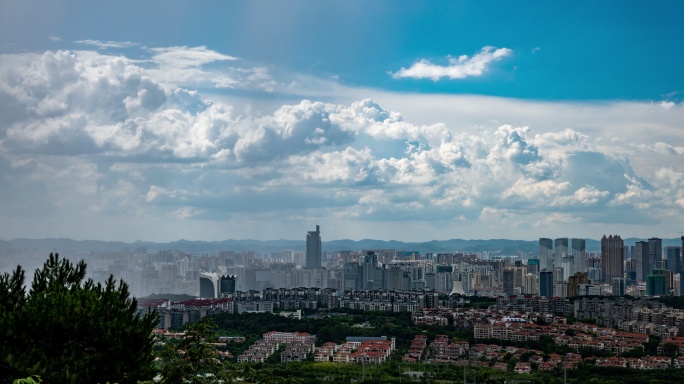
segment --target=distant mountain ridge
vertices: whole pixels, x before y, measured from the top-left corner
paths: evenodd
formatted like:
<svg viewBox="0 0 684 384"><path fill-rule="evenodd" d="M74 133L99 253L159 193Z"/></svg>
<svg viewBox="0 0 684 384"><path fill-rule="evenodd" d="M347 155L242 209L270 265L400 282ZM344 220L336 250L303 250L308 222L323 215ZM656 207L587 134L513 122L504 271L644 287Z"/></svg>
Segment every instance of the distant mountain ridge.
<svg viewBox="0 0 684 384"><path fill-rule="evenodd" d="M277 252L285 250L305 251L305 240L241 240L201 241L181 240L165 243L138 241L130 243L117 241L77 240L64 238L42 239L21 239L0 240L0 251L11 252L24 251L42 253L56 252L67 253L98 252L118 252L143 247L153 251L166 250L177 250L187 252L200 252L215 253L221 251L240 251ZM366 249L394 249L398 251L414 251L423 254L427 252L476 252L489 251L496 255L516 255L520 252L537 255L539 250L538 240L482 239L476 240L453 239L449 240L435 240L424 242L406 242L394 240L387 241L370 239L356 240L343 239L323 242L323 250L328 251L360 251ZM586 251L600 251L600 240L586 239ZM663 239L663 247L682 244L680 237L671 239ZM646 239L627 238L624 245L632 245L637 241Z"/></svg>

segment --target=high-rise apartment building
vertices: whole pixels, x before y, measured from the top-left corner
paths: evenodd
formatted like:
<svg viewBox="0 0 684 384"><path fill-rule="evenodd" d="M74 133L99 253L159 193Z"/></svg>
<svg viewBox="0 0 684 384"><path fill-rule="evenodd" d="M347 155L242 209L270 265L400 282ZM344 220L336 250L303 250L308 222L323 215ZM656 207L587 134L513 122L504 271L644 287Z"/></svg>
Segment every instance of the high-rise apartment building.
<svg viewBox="0 0 684 384"><path fill-rule="evenodd" d="M605 234L601 240L601 256L602 278L603 282L612 282L612 278L623 278L623 251L624 243L620 236L616 235L615 236L611 235L606 238Z"/></svg>
<svg viewBox="0 0 684 384"><path fill-rule="evenodd" d="M549 238L539 238L539 270L553 270L553 240Z"/></svg>
<svg viewBox="0 0 684 384"><path fill-rule="evenodd" d="M316 225L316 231L307 231L306 248L306 269L316 269L321 268L322 264L322 245L319 225Z"/></svg>
<svg viewBox="0 0 684 384"><path fill-rule="evenodd" d="M528 260L527 265L527 272L533 274L538 275L539 271L540 271L539 264L539 259L533 258L532 258Z"/></svg>
<svg viewBox="0 0 684 384"><path fill-rule="evenodd" d="M505 267L503 271L503 285L502 283L503 292L507 295L513 295L515 286L515 267Z"/></svg>
<svg viewBox="0 0 684 384"><path fill-rule="evenodd" d="M569 277L568 280L567 293L567 297L575 297L579 295L579 286L584 283L585 285L589 283L588 275L583 272L577 272Z"/></svg>
<svg viewBox="0 0 684 384"><path fill-rule="evenodd" d="M538 295L539 290L539 286L537 274L527 273L523 278L523 288L522 293L526 295Z"/></svg>

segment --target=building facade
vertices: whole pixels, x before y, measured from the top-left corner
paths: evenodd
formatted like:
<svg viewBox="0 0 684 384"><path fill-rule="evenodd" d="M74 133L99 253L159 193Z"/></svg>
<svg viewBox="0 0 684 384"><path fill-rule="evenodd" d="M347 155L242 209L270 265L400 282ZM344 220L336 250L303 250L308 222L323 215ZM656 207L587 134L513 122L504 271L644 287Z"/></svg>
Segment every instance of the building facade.
<svg viewBox="0 0 684 384"><path fill-rule="evenodd" d="M307 231L306 248L306 269L317 269L321 268L322 264L322 245L320 233L320 229L319 225L316 225L316 231Z"/></svg>
<svg viewBox="0 0 684 384"><path fill-rule="evenodd" d="M603 282L611 282L613 278L623 278L623 253L624 243L620 236L616 235L611 235L606 238L605 234L601 240L601 256L602 278Z"/></svg>
<svg viewBox="0 0 684 384"><path fill-rule="evenodd" d="M636 281L646 282L646 276L650 273L651 269L649 267L649 243L645 241L638 241L635 245L636 271Z"/></svg>
<svg viewBox="0 0 684 384"><path fill-rule="evenodd" d="M564 258L566 258L570 255L568 253L569 243L568 238L558 238L554 240L554 254L553 258L554 262L554 268L562 268L563 266ZM570 261L566 260L566 264Z"/></svg>
<svg viewBox="0 0 684 384"><path fill-rule="evenodd" d="M664 265L662 263L662 239L658 238L648 238L649 248L649 272L653 269L664 269Z"/></svg>
<svg viewBox="0 0 684 384"><path fill-rule="evenodd" d="M573 274L577 272L583 273L586 272L586 243L585 239L573 238L571 241L572 249L572 253L574 264L574 269Z"/></svg>
<svg viewBox="0 0 684 384"><path fill-rule="evenodd" d="M553 240L549 238L539 238L539 270L553 270Z"/></svg>

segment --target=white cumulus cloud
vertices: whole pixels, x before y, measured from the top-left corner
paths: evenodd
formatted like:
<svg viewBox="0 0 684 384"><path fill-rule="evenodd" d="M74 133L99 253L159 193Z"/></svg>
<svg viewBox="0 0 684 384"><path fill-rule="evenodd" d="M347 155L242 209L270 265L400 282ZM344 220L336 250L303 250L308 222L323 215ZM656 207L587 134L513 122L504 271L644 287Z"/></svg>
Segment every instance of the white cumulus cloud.
<svg viewBox="0 0 684 384"><path fill-rule="evenodd" d="M680 134L681 107L662 109L649 103L597 106L566 104L529 105L520 101L486 100L452 99L445 108L459 112L451 118L416 119L415 111L433 107L437 99L416 97L392 109L378 99L362 98L346 101L308 97L262 110L241 108L224 99L207 100L203 88L192 85L218 87L213 67L240 61L204 47L155 49L148 61L90 51L0 54L0 199L0 218L28 231L37 224L33 217L45 216L52 229L61 217L70 217L82 231L92 231L100 221L110 228L159 228L164 231L195 230L183 223L228 223L234 228L259 228L259 224L319 217L331 218L343 225L365 225L400 230L402 225L428 232L456 226L476 236L478 230L529 230L529 226L570 225L604 225L608 223L648 221L665 225L684 215L684 144ZM260 85L271 80L268 69L259 66L226 72L239 88L269 92ZM626 124L603 133L597 126L608 124L625 113L636 127L632 135ZM466 123L457 116L481 107L485 111L477 124ZM563 122L552 126L549 119L532 119L548 109L562 117ZM489 112L508 109L528 114L489 117ZM654 138L643 134L645 127L663 127ZM649 114L648 120L637 121L631 113L640 110ZM573 112L590 114L573 121Z"/></svg>
<svg viewBox="0 0 684 384"><path fill-rule="evenodd" d="M406 78L422 79L427 78L437 82L440 78L461 79L480 76L486 71L490 64L512 55L512 50L508 48L498 48L487 46L482 48L480 52L470 57L466 55L462 55L457 58L451 57L448 58L448 65L440 65L432 63L425 59L421 59L408 68L403 67L391 76L397 79Z"/></svg>

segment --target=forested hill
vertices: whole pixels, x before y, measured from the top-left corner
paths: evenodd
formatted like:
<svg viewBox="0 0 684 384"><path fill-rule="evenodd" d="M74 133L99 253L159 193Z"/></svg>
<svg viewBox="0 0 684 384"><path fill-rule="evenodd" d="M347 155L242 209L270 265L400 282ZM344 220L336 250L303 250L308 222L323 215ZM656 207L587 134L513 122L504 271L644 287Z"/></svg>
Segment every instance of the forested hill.
<svg viewBox="0 0 684 384"><path fill-rule="evenodd" d="M182 240L166 243L138 241L132 243L90 240L75 241L77 240L59 238L61 239L26 239L0 240L0 251L9 253L16 252L42 253L59 252L72 254L86 252L118 252L126 250L132 251L143 246L151 251L174 249L189 252L243 251L272 252L286 250L305 251L305 240L273 240L267 241L253 240L196 241ZM475 252L490 251L495 255L515 255L519 252L538 254L539 250L538 240L531 241L502 239L474 240L453 239L449 240L436 240L425 242L409 242L366 239L362 240L335 240L323 242L323 250L328 251L338 251L343 250L358 251L366 249L394 249L400 251L415 251L423 254L427 252ZM587 239L586 244L587 251L600 251L600 240ZM681 245L681 239L663 239L663 247L671 245ZM625 240L625 245L631 245L642 239L630 238Z"/></svg>

